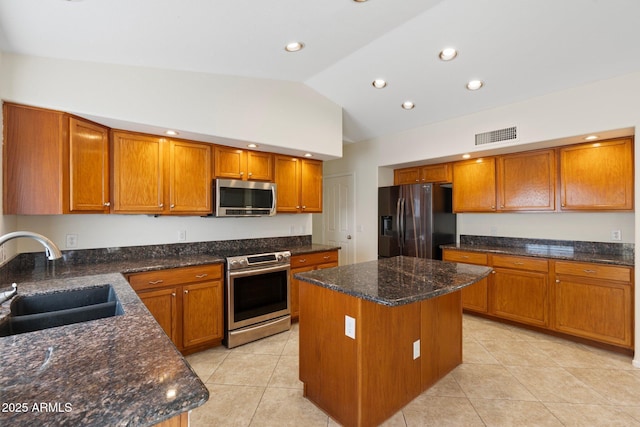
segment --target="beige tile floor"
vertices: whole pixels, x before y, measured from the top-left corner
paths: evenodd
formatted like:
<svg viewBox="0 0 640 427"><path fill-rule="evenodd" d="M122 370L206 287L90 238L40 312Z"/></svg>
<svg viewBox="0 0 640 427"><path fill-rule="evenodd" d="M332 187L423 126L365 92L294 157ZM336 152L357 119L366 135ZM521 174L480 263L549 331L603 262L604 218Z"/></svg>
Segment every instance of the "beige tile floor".
<svg viewBox="0 0 640 427"><path fill-rule="evenodd" d="M463 364L384 423L385 427L410 426L640 426L640 369L634 369L630 357L594 348L472 316L464 315ZM302 384L298 379L298 329L295 323L290 331L230 350L220 347L186 357L188 361L210 390L210 401L191 413L191 427L215 426L335 426L339 425L302 396Z"/></svg>

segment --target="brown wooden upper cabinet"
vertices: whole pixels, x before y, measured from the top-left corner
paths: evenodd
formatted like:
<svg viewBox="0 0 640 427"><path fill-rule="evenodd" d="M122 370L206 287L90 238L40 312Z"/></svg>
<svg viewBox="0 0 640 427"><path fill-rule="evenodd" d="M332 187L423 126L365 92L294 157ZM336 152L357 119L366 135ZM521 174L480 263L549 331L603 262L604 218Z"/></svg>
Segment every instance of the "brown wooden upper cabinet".
<svg viewBox="0 0 640 427"><path fill-rule="evenodd" d="M243 150L229 147L220 146L216 146L214 152L214 176L218 178L249 180L273 181L273 154L263 152Z"/></svg>
<svg viewBox="0 0 640 427"><path fill-rule="evenodd" d="M488 157L458 162L454 163L453 168L453 208L454 212L492 212L496 211L496 161L495 157Z"/></svg>
<svg viewBox="0 0 640 427"><path fill-rule="evenodd" d="M456 212L534 211L553 211L555 207L556 158L554 149L531 151L454 163L453 205Z"/></svg>
<svg viewBox="0 0 640 427"><path fill-rule="evenodd" d="M277 212L284 213L318 213L322 212L322 174L323 166L321 161L300 158L287 156L275 155L275 182L277 185Z"/></svg>
<svg viewBox="0 0 640 427"><path fill-rule="evenodd" d="M3 149L4 179L4 214L29 214L108 213L110 204L109 191L109 147L108 128L61 112L9 103L3 103L4 123L4 145Z"/></svg>
<svg viewBox="0 0 640 427"><path fill-rule="evenodd" d="M591 143L573 145L560 148L560 210L633 210L634 205L633 138L627 137Z"/></svg>
<svg viewBox="0 0 640 427"><path fill-rule="evenodd" d="M115 130L112 134L113 146L113 189L114 201L113 212L118 213L172 214L184 215L193 214L199 215L211 213L211 144L177 140L169 140L155 136Z"/></svg>
<svg viewBox="0 0 640 427"><path fill-rule="evenodd" d="M452 182L452 167L451 163L441 163L443 164L428 165L424 166L398 169L394 170L394 184L397 185L419 183L448 183Z"/></svg>

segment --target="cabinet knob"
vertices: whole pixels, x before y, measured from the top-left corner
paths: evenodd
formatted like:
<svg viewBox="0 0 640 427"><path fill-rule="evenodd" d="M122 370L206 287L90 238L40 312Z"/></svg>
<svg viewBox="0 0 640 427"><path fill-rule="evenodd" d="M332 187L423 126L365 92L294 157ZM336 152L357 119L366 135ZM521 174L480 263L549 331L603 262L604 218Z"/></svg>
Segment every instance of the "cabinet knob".
<svg viewBox="0 0 640 427"><path fill-rule="evenodd" d="M105 202L104 205L105 207L109 207L110 206L110 202Z"/></svg>
<svg viewBox="0 0 640 427"><path fill-rule="evenodd" d="M492 269L491 274L496 274L496 272L497 271L493 270Z"/></svg>
<svg viewBox="0 0 640 427"><path fill-rule="evenodd" d="M188 294L190 292L188 290L184 290L184 294Z"/></svg>
<svg viewBox="0 0 640 427"><path fill-rule="evenodd" d="M560 283L560 280L558 279L555 280L556 283Z"/></svg>
<svg viewBox="0 0 640 427"><path fill-rule="evenodd" d="M495 205L492 205L491 208L493 210L495 210Z"/></svg>
<svg viewBox="0 0 640 427"><path fill-rule="evenodd" d="M252 176L253 175L251 171L250 173L249 171L248 176Z"/></svg>
<svg viewBox="0 0 640 427"><path fill-rule="evenodd" d="M174 297L176 297L176 293L174 291L171 295Z"/></svg>
<svg viewBox="0 0 640 427"><path fill-rule="evenodd" d="M161 202L159 205L160 208L163 208L164 206L163 202L162 204Z"/></svg>
<svg viewBox="0 0 640 427"><path fill-rule="evenodd" d="M170 207L171 209L175 208L175 204L171 204Z"/></svg>
<svg viewBox="0 0 640 427"><path fill-rule="evenodd" d="M244 174L244 172L240 172L240 176L243 176Z"/></svg>
<svg viewBox="0 0 640 427"><path fill-rule="evenodd" d="M297 204L296 209L300 209L300 206L298 205Z"/></svg>
<svg viewBox="0 0 640 427"><path fill-rule="evenodd" d="M303 210L307 208L306 207L304 204L302 207Z"/></svg>

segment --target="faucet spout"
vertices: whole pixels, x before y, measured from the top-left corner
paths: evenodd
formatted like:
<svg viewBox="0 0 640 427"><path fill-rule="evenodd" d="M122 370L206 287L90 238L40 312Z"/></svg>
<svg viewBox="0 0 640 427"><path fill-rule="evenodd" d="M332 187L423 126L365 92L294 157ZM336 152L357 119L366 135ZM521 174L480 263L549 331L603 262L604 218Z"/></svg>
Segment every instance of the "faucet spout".
<svg viewBox="0 0 640 427"><path fill-rule="evenodd" d="M41 243L45 248L46 255L49 260L53 260L61 258L62 254L60 250L53 241L42 235L37 233L26 231L16 231L0 236L0 245L1 245L10 240L23 237L27 238L31 238Z"/></svg>

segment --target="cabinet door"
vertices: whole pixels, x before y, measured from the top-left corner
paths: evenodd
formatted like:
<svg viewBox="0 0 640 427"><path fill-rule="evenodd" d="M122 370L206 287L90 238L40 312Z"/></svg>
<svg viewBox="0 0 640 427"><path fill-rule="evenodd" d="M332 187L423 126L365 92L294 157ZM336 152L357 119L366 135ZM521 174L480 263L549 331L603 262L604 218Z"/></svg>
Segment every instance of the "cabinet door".
<svg viewBox="0 0 640 427"><path fill-rule="evenodd" d="M239 179L246 179L245 173L246 165L245 151L228 147L216 146L214 156L214 174L216 178Z"/></svg>
<svg viewBox="0 0 640 427"><path fill-rule="evenodd" d="M211 202L212 185L211 180L211 145L195 143L184 141L170 141L170 167L169 186L170 212L183 214L188 213L203 214L212 213Z"/></svg>
<svg viewBox="0 0 640 427"><path fill-rule="evenodd" d="M248 179L250 180L273 181L273 154L253 151L247 151L247 161Z"/></svg>
<svg viewBox="0 0 640 427"><path fill-rule="evenodd" d="M453 174L455 185L453 185L453 208L454 212L492 212L496 210L496 179L495 158L491 157L453 163Z"/></svg>
<svg viewBox="0 0 640 427"><path fill-rule="evenodd" d="M132 133L118 132L113 132L113 150L114 212L126 213L162 213L164 209L163 181L163 146L160 138Z"/></svg>
<svg viewBox="0 0 640 427"><path fill-rule="evenodd" d="M564 147L560 149L561 210L633 210L633 142L631 138L622 138L613 140Z"/></svg>
<svg viewBox="0 0 640 427"><path fill-rule="evenodd" d="M108 128L71 117L69 121L69 212L101 212L108 213L110 204L109 195L109 147Z"/></svg>
<svg viewBox="0 0 640 427"><path fill-rule="evenodd" d="M221 339L224 333L223 327L222 285L221 281L210 281L201 283L183 286L183 346L187 347Z"/></svg>
<svg viewBox="0 0 640 427"><path fill-rule="evenodd" d="M420 182L420 169L417 167L413 167L409 168L395 169L394 172L394 185L410 184L414 184Z"/></svg>
<svg viewBox="0 0 640 427"><path fill-rule="evenodd" d="M175 345L179 347L177 331L178 331L177 298L177 288L173 287L137 293L138 295L147 308Z"/></svg>
<svg viewBox="0 0 640 427"><path fill-rule="evenodd" d="M488 309L488 278L483 279L462 289L461 293L463 309L483 313L487 313ZM487 255L482 253L460 251L445 249L443 252L443 260L446 261L480 265L488 265Z"/></svg>
<svg viewBox="0 0 640 427"><path fill-rule="evenodd" d="M420 178L421 182L434 183L441 182L448 183L452 182L453 178L452 167L450 163L444 163L446 164L441 164L424 166L420 168Z"/></svg>
<svg viewBox="0 0 640 427"><path fill-rule="evenodd" d="M322 193L323 165L321 161L302 159L300 171L300 203L302 212L309 213L322 213Z"/></svg>
<svg viewBox="0 0 640 427"><path fill-rule="evenodd" d="M300 207L299 198L300 191L299 172L300 159L293 157L275 155L274 159L275 165L275 182L277 185L277 212L285 213L298 212Z"/></svg>
<svg viewBox="0 0 640 427"><path fill-rule="evenodd" d="M295 268L291 268L290 273L290 296L291 314L292 320L298 319L299 315L299 310L300 306L299 301L299 290L300 284L299 280L293 278L294 274L301 273L314 270L316 269L315 265L308 265L304 267Z"/></svg>
<svg viewBox="0 0 640 427"><path fill-rule="evenodd" d="M556 159L554 150L545 150L507 155L498 157L497 170L497 189L499 210L504 211L551 211L555 209L555 203Z"/></svg>
<svg viewBox="0 0 640 427"><path fill-rule="evenodd" d="M489 294L490 298L490 313L496 316L532 325L545 327L549 325L548 300L548 273L499 268L495 268L491 277Z"/></svg>
<svg viewBox="0 0 640 427"><path fill-rule="evenodd" d="M556 276L555 293L555 330L603 342L632 348L632 318L631 285L609 281L603 281L572 276L563 276Z"/></svg>

